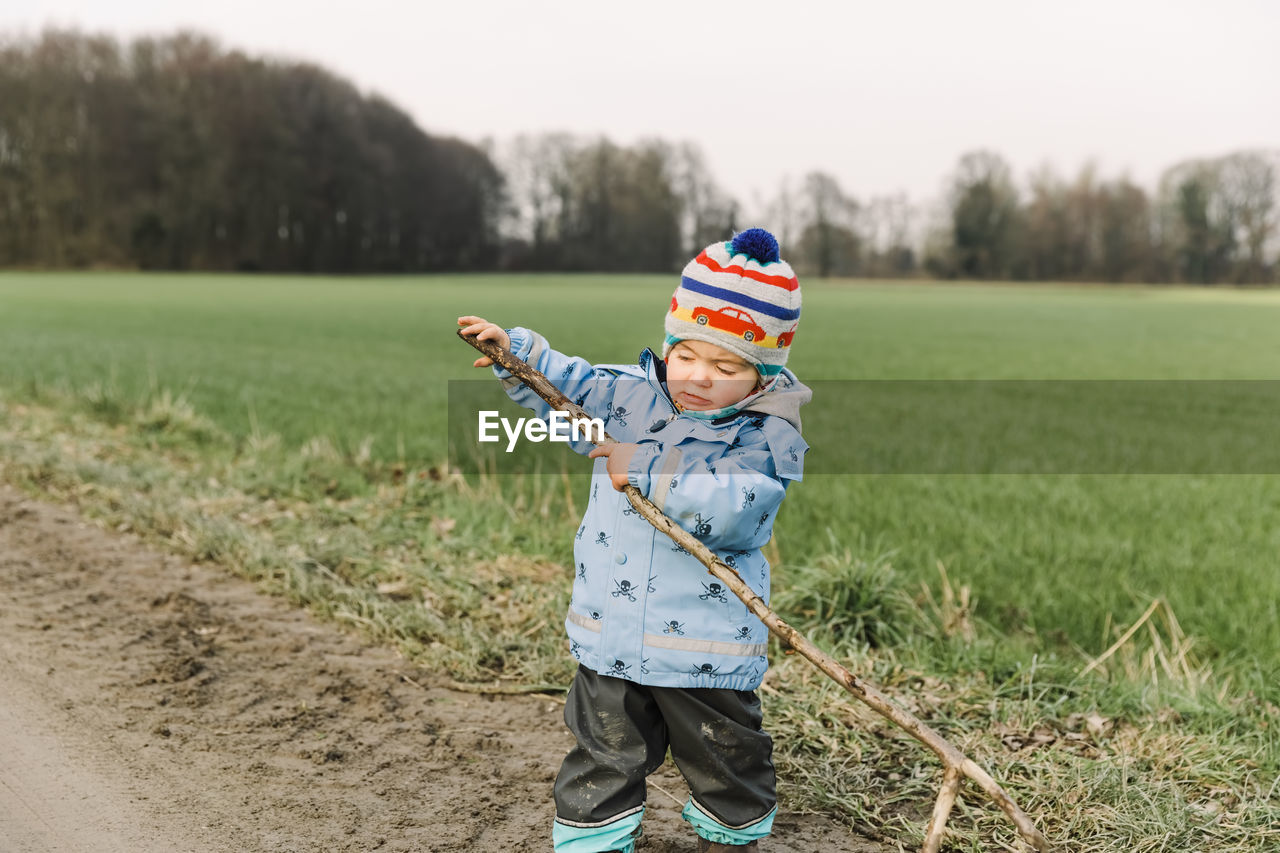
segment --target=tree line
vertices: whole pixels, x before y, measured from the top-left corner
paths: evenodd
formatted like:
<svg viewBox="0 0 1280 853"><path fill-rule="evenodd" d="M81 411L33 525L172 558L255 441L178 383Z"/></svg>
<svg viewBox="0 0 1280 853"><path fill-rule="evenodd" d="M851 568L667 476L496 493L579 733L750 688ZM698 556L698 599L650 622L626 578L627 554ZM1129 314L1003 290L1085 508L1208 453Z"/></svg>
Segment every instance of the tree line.
<svg viewBox="0 0 1280 853"><path fill-rule="evenodd" d="M347 273L455 270L671 271L707 243L748 225L766 224L779 234L787 258L804 275L1136 282L1275 283L1280 276L1280 150L1241 152L1173 165L1152 192L1124 177L1106 178L1090 165L1067 178L1044 166L1020 185L999 153L978 150L961 156L938 203L926 209L900 193L858 198L826 171L785 181L746 218L743 205L718 184L697 145L653 139L625 146L606 139L547 133L480 145L425 132L401 109L314 65L253 58L194 33L121 42L71 31L47 31L38 38L0 40L0 267L244 270Z"/></svg>
<svg viewBox="0 0 1280 853"><path fill-rule="evenodd" d="M1178 164L1165 170L1153 195L1126 178L1103 179L1092 166L1085 166L1074 179L1065 179L1046 166L1033 174L1024 191L1015 186L1008 164L994 152L978 151L963 156L950 184L947 200L948 220L944 228L933 233L925 257L926 270L937 276L1034 280L1266 284L1276 282L1280 269L1280 151L1252 151Z"/></svg>
<svg viewBox="0 0 1280 853"><path fill-rule="evenodd" d="M224 50L207 38L188 34L121 44L111 38L48 31L39 40L0 43L0 265L51 267L122 266L140 268L336 272L465 269L486 265L495 254L495 222L503 182L489 157L470 143L424 133L407 114L383 98L362 96L351 84L313 65L271 62Z"/></svg>

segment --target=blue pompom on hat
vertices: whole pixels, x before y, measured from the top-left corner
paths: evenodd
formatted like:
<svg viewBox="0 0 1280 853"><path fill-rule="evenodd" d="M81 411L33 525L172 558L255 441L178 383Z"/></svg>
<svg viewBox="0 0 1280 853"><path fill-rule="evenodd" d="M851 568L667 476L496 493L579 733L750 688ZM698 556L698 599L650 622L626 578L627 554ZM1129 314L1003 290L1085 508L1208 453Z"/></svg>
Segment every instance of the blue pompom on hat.
<svg viewBox="0 0 1280 853"><path fill-rule="evenodd" d="M751 228L737 234L731 241L711 244L685 266L664 322L666 337L662 355L666 359L672 346L682 340L699 340L719 345L755 365L766 382L779 374L785 364L798 324L801 306L800 286L792 268L781 259L777 239L765 229Z"/></svg>
<svg viewBox="0 0 1280 853"><path fill-rule="evenodd" d="M775 237L765 229L759 228L750 228L736 235L730 244L732 251L736 254L744 254L761 263L774 263L779 261L779 246Z"/></svg>

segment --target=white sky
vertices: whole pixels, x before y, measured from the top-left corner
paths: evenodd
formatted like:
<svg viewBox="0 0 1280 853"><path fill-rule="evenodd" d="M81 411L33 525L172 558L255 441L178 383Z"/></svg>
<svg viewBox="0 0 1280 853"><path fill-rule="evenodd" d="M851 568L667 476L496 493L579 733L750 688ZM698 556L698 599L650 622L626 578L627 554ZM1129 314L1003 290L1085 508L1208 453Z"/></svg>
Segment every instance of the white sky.
<svg viewBox="0 0 1280 853"><path fill-rule="evenodd" d="M819 168L833 173L855 197L905 190L916 202L935 197L961 153L989 146L1009 159L1019 179L1046 161L1070 176L1092 158L1108 178L1125 173L1152 189L1162 169L1184 159L1280 145L1280 3L1267 0L914 0L860 2L647 0L631 3L486 0L332 3L315 0L2 0L0 33L35 35L46 23L126 37L192 27L250 53L314 61L401 105L427 130L477 141L552 130L604 135L626 144L648 135L700 143L721 186L752 209L754 199L772 195L781 179Z"/></svg>

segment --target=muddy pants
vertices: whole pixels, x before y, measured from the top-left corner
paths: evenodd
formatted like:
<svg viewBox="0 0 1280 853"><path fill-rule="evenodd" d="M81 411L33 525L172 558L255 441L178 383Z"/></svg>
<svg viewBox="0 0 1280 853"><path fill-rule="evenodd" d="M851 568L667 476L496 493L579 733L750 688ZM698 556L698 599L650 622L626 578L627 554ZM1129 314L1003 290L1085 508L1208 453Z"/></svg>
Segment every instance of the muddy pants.
<svg viewBox="0 0 1280 853"><path fill-rule="evenodd" d="M566 698L565 722L578 741L563 762L554 789L557 816L553 831L556 853L599 853L606 850L631 851L644 809L647 776L663 763L668 747L692 794L683 815L701 836L715 842L741 845L770 834L776 803L771 737L763 731L760 704L755 692L710 688L677 688L651 687L599 674L581 665Z"/></svg>

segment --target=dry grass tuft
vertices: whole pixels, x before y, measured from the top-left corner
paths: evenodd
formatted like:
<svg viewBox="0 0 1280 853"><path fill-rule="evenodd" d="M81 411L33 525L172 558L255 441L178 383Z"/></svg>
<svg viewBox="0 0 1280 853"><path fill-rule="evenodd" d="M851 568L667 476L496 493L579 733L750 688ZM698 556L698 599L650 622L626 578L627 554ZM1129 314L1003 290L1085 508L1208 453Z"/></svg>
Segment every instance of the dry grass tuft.
<svg viewBox="0 0 1280 853"><path fill-rule="evenodd" d="M1208 665L1197 661L1193 651L1195 643L1183 630L1168 602L1161 597L1152 600L1140 618L1123 631L1116 625L1114 629L1119 636L1109 648L1091 661L1079 672L1081 676L1097 671L1107 677L1118 677L1130 682L1146 682L1157 688L1163 682L1192 692L1214 685L1213 672ZM1219 689L1219 696L1225 695L1225 682Z"/></svg>

